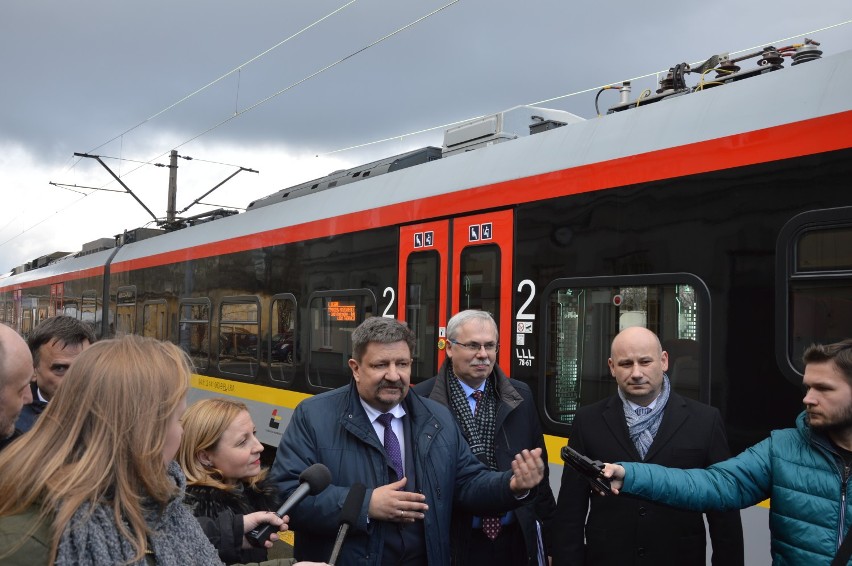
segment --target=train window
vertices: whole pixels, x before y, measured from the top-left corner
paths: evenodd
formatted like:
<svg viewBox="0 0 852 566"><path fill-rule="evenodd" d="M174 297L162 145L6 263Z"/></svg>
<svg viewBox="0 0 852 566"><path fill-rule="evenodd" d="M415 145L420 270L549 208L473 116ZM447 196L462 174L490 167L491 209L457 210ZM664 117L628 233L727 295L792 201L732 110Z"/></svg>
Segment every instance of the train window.
<svg viewBox="0 0 852 566"><path fill-rule="evenodd" d="M85 322L95 323L97 318L97 291L92 290L82 292L81 320Z"/></svg>
<svg viewBox="0 0 852 566"><path fill-rule="evenodd" d="M639 276L558 280L550 284L545 291L546 303L545 373L544 406L549 419L557 423L570 424L578 408L615 394L616 385L609 372L607 363L611 341L617 333L627 327L640 326L648 328L657 334L669 357L667 374L674 390L690 398L709 397L709 383L705 383L708 355L709 317L701 317L701 313L709 312L709 294L701 281L687 273L665 276Z"/></svg>
<svg viewBox="0 0 852 566"><path fill-rule="evenodd" d="M416 340L413 355L412 381L415 383L433 376L437 373L437 339L436 330L438 323L439 278L440 256L435 250L425 252L420 252L409 255L407 266L407 278L408 286L406 296L405 315L407 324L415 334Z"/></svg>
<svg viewBox="0 0 852 566"><path fill-rule="evenodd" d="M0 323L6 323L7 319L6 318L6 302L4 301L0 301Z"/></svg>
<svg viewBox="0 0 852 566"><path fill-rule="evenodd" d="M779 365L787 378L795 384L800 384L804 368L801 358L804 350L813 343L829 344L852 336L852 207L812 211L795 216L782 230L779 236L777 254L778 262L777 303L781 320L786 323L777 325L777 343L784 346L777 349Z"/></svg>
<svg viewBox="0 0 852 566"><path fill-rule="evenodd" d="M264 349L271 379L286 382L292 381L295 376L295 366L297 358L296 346L297 342L297 304L294 296L290 294L274 295L271 306L269 338Z"/></svg>
<svg viewBox="0 0 852 566"><path fill-rule="evenodd" d="M159 340L168 340L168 322L167 305L164 299L147 301L143 304L142 313L143 311L142 336L155 338Z"/></svg>
<svg viewBox="0 0 852 566"><path fill-rule="evenodd" d="M310 344L307 363L308 378L311 385L321 388L335 388L349 383L352 375L348 362L352 354L351 341L352 331L364 320L376 312L376 298L370 290L350 290L344 291L316 292L309 299L309 334Z"/></svg>
<svg viewBox="0 0 852 566"><path fill-rule="evenodd" d="M125 286L117 288L116 303L116 311L114 325L115 334L119 336L126 334L133 334L136 330L136 320L137 312L136 307L137 293L136 286Z"/></svg>
<svg viewBox="0 0 852 566"><path fill-rule="evenodd" d="M469 246L462 251L460 259L460 299L459 310L474 309L484 310L492 314L499 327L500 251L498 245L490 244L489 245Z"/></svg>
<svg viewBox="0 0 852 566"><path fill-rule="evenodd" d="M196 370L205 370L209 367L210 347L210 301L206 299L187 299L180 302L179 310L178 345L188 353Z"/></svg>
<svg viewBox="0 0 852 566"><path fill-rule="evenodd" d="M66 299L64 302L64 308L63 313L65 316L69 316L73 318L79 318L79 312L78 301L74 299Z"/></svg>
<svg viewBox="0 0 852 566"><path fill-rule="evenodd" d="M221 371L247 377L253 377L257 375L259 351L259 300L255 297L231 297L223 300L219 312L219 345L218 352L219 362L218 366Z"/></svg>

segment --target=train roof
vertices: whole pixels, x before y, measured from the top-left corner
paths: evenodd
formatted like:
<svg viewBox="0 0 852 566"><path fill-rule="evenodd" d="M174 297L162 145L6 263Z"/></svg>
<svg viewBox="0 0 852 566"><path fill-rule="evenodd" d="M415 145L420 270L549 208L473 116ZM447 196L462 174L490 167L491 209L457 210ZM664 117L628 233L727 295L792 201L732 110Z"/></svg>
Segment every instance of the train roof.
<svg viewBox="0 0 852 566"><path fill-rule="evenodd" d="M139 266L169 263L192 257L202 257L322 235L311 230L314 222L355 214L364 215L362 228L352 223L342 230L375 227L373 211L400 204L394 223L421 221L429 216L417 203L442 195L454 195L441 201L440 214L462 213L480 208L479 190L530 177L558 175L566 193L577 192L571 170L608 162L630 165L632 158L674 148L687 152L700 150L701 144L754 132L757 136L776 127L806 122L835 115L852 116L852 51L846 52L767 72L683 96L671 96L650 104L588 120L577 119L539 133L429 161L432 150L421 154L422 163L361 180L355 185L335 186L317 193L303 187L313 185L313 181L296 187L305 194L295 199L280 198L281 191L263 199L273 201L247 212L125 245L114 254L113 269L119 271ZM108 251L70 259L49 267L0 279L0 288L13 288L32 281L85 270L107 259ZM730 147L731 155L724 163L701 162L692 169L694 173L733 167L740 163L735 156L739 148ZM788 139L791 153L801 155L821 151L810 146L821 137L814 133L811 139ZM672 163L648 161L647 179L665 178ZM824 142L839 148L852 147L852 133L847 129ZM539 193L523 194L516 192L506 197L505 206L542 198ZM740 164L777 159L774 155L753 155ZM619 186L620 179L605 179L601 187ZM376 162L387 168L394 158Z"/></svg>

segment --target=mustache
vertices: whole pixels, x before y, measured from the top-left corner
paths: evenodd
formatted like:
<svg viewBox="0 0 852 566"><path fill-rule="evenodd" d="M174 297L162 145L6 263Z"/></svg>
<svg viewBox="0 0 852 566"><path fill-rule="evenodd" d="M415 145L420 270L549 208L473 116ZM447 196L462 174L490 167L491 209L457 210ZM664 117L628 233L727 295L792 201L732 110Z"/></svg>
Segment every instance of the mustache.
<svg viewBox="0 0 852 566"><path fill-rule="evenodd" d="M377 389L388 388L404 390L404 385L400 382L392 382L384 379L377 384Z"/></svg>

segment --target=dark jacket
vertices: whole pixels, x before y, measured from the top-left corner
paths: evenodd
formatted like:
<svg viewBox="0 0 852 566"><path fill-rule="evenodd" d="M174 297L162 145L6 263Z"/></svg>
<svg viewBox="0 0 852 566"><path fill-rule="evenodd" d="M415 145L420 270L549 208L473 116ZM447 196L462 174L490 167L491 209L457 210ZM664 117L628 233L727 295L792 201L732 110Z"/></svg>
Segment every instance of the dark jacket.
<svg viewBox="0 0 852 566"><path fill-rule="evenodd" d="M627 472L624 490L681 507L699 509L741 509L770 498L771 555L774 565L828 565L835 556L842 536L849 536L849 526L852 521L852 494L843 460L826 437L811 430L803 412L797 419L796 428L772 431L770 437L731 459L714 465L706 470L673 470L625 464Z"/></svg>
<svg viewBox="0 0 852 566"><path fill-rule="evenodd" d="M22 432L27 432L32 428L37 419L47 406L47 402L41 401L38 395L38 389L36 383L32 382L30 385L32 394L33 402L24 405L20 414L16 422L16 427Z"/></svg>
<svg viewBox="0 0 852 566"><path fill-rule="evenodd" d="M275 486L261 484L259 491L244 484L241 489L230 491L208 486L186 486L185 502L199 522L204 532L216 548L222 561L228 564L261 561L266 560L268 551L264 548L243 549L244 527L243 516L256 511L275 511L279 505Z"/></svg>
<svg viewBox="0 0 852 566"><path fill-rule="evenodd" d="M626 496L591 497L588 483L569 466L565 466L552 531L560 535L554 539L554 566L587 564L596 566L641 564L654 565L704 565L706 561L706 541L704 520L700 512L684 511ZM716 409L671 392L659 429L644 461L676 468L703 468L730 456L720 412ZM616 395L580 409L576 414L569 443L571 447L592 459L605 462L642 461L628 434L622 400ZM707 513L715 565L743 565L742 528L738 511Z"/></svg>
<svg viewBox="0 0 852 566"><path fill-rule="evenodd" d="M288 496L298 487L298 475L312 464L321 463L329 468L334 483L317 495L307 497L289 513L295 536L295 557L300 560L324 561L329 558L338 528L338 517L351 485L360 482L367 487L365 499L356 524L351 527L337 562L338 566L381 564L384 530L394 524L368 519L368 510L373 489L391 483L384 449L362 406L354 384L306 399L298 405L282 438L271 473L271 480L277 483L284 498ZM403 403L407 414L406 443L413 453L415 490L425 494L428 507L423 524L429 566L450 566L450 522L454 504L481 514L505 512L521 504L508 488L512 472L491 472L475 458L446 407L420 397L410 389Z"/></svg>
<svg viewBox="0 0 852 566"><path fill-rule="evenodd" d="M0 439L0 451L1 451L23 434L20 430L16 428L12 434L8 437L4 439Z"/></svg>
<svg viewBox="0 0 852 566"><path fill-rule="evenodd" d="M499 403L496 416L495 437L495 452L497 469L501 471L511 470L511 463L515 455L524 449L542 448L542 460L548 461L541 425L530 388L526 383L507 378L496 365L490 379L494 379ZM538 539L536 521L541 523L546 555L550 555L549 536L550 521L555 511L556 504L549 482L549 466L545 466L545 478L538 487L536 496L532 502L515 510L515 515L524 538L529 565L538 565ZM472 514L461 512L453 514L453 532L451 537L453 560L454 564L463 564L467 555L471 532ZM420 395L431 399L449 407L448 366L451 362L448 358L439 371L438 375L415 386L414 390Z"/></svg>

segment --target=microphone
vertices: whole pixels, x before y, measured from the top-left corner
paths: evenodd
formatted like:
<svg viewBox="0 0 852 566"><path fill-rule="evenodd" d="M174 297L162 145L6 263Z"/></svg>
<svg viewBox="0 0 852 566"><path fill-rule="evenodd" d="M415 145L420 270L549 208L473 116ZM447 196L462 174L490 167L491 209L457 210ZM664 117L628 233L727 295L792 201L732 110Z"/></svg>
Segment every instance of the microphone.
<svg viewBox="0 0 852 566"><path fill-rule="evenodd" d="M356 523L366 494L366 488L364 484L356 483L351 487L342 507L339 517L340 528L328 563L329 566L334 566L350 526Z"/></svg>
<svg viewBox="0 0 852 566"><path fill-rule="evenodd" d="M304 470L299 477L300 484L276 512L277 516L282 517L308 495L316 495L325 489L331 482L331 474L328 468L320 463L316 463ZM266 542L277 527L269 523L265 523L245 535L251 545L257 547L264 547Z"/></svg>

